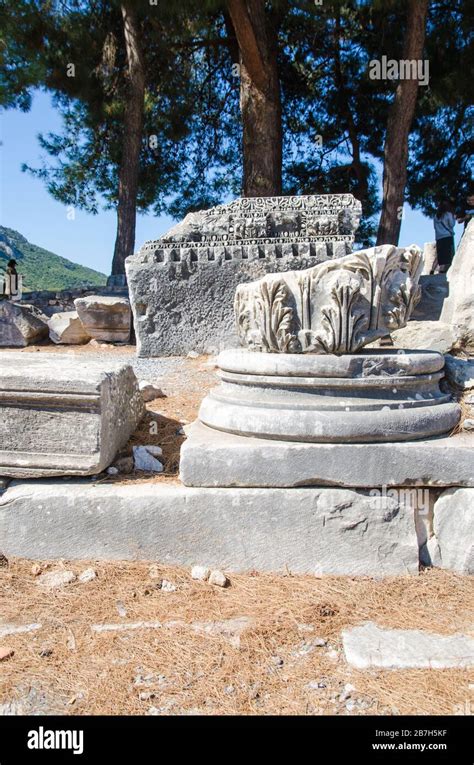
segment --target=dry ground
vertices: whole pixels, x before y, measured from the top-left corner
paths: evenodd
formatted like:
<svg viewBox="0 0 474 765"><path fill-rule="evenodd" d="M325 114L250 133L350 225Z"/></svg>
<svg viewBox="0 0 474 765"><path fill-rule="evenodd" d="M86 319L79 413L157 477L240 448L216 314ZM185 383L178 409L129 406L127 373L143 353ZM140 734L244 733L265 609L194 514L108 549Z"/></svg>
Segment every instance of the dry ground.
<svg viewBox="0 0 474 765"><path fill-rule="evenodd" d="M38 583L37 571L57 568L59 563L32 565L32 561L14 560L0 570L0 620L20 624L41 623L39 631L2 637L0 646L14 649L14 655L0 663L0 702L4 712L83 714L375 714L467 714L474 708L474 673L460 670L358 671L346 665L341 646L341 629L370 619L386 627L417 628L444 634L470 631L473 623L474 601L471 578L435 570L425 571L418 577L396 577L377 581L367 578L322 577L260 574L231 575L231 586L223 589L192 579L188 570L163 566L152 572L148 563L62 563L77 574L92 565L98 578L84 584L78 581L50 592ZM100 623L126 624L141 620L158 621L166 626L118 632L93 633L90 625ZM214 623L245 616L248 624L239 637L225 634L225 625ZM177 586L171 593L159 588L162 578Z"/></svg>

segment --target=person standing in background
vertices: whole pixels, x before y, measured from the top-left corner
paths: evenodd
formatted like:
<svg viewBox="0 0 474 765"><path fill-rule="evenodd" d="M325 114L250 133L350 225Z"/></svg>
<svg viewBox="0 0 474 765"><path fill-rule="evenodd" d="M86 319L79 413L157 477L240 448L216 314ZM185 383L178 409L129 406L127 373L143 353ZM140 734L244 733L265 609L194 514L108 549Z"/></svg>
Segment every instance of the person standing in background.
<svg viewBox="0 0 474 765"><path fill-rule="evenodd" d="M8 261L7 266L3 280L3 296L7 297L11 299L18 298L20 294L20 282L21 280L16 269L16 260L12 259Z"/></svg>
<svg viewBox="0 0 474 765"><path fill-rule="evenodd" d="M456 221L454 213L454 207L450 200L445 199L440 202L434 218L434 224L436 243L437 262L439 273L444 273L448 271L453 259L455 250L454 241L454 229ZM434 265L432 271L434 274Z"/></svg>
<svg viewBox="0 0 474 765"><path fill-rule="evenodd" d="M464 223L464 231L470 221L474 216L474 194L472 190L466 195L465 204L456 217L458 223Z"/></svg>

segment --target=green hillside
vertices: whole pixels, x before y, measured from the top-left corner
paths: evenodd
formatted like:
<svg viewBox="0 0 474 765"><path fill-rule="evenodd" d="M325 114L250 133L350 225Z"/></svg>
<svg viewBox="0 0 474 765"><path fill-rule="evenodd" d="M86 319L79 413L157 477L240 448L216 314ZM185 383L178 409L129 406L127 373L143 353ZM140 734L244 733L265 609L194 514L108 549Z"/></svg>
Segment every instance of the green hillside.
<svg viewBox="0 0 474 765"><path fill-rule="evenodd" d="M14 258L17 262L17 270L23 277L23 291L40 290L61 290L92 286L102 286L106 284L107 277L103 274L92 269L79 265L27 241L27 239L15 230L0 226L0 276L4 271L9 259Z"/></svg>

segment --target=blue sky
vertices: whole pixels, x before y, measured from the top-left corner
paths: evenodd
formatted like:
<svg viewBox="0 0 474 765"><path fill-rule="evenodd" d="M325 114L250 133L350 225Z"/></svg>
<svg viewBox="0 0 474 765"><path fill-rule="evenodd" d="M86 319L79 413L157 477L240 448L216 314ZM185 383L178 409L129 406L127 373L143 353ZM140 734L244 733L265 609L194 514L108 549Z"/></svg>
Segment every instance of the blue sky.
<svg viewBox="0 0 474 765"><path fill-rule="evenodd" d="M38 133L59 132L61 128L61 120L53 106L49 95L38 92L34 97L32 109L28 113L12 110L3 113L1 119L1 160L0 223L18 231L33 243L80 264L91 267L109 274L115 238L116 218L114 211L102 211L96 216L75 209L73 221L68 214L68 208L56 201L48 194L42 181L22 171L20 166L25 162L34 167L40 165L41 152L37 138ZM434 239L432 222L420 213L406 206L399 245L407 245L414 242L420 245ZM137 217L136 250L148 239L155 238L166 231L174 222L167 216L156 217L152 213ZM457 225L457 240L463 228Z"/></svg>

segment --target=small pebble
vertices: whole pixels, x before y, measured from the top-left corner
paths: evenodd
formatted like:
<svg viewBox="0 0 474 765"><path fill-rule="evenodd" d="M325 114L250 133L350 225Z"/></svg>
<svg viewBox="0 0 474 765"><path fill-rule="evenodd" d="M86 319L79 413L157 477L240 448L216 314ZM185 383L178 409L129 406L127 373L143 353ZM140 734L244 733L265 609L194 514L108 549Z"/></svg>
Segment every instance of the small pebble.
<svg viewBox="0 0 474 765"><path fill-rule="evenodd" d="M463 429L467 431L471 431L474 430L474 419L472 418L468 418L464 420L463 425Z"/></svg>
<svg viewBox="0 0 474 765"><path fill-rule="evenodd" d="M76 576L72 571L66 570L57 570L55 571L47 572L40 575L37 580L38 585L51 589L57 588L71 583L76 580Z"/></svg>
<svg viewBox="0 0 474 765"><path fill-rule="evenodd" d="M204 566L197 565L192 567L191 574L191 578L195 580L208 581L210 574L210 569Z"/></svg>
<svg viewBox="0 0 474 765"><path fill-rule="evenodd" d="M37 576L41 574L42 570L41 566L38 564L36 563L32 565L31 571L32 575L36 577Z"/></svg>
<svg viewBox="0 0 474 765"><path fill-rule="evenodd" d="M106 469L108 470L106 471L108 475L116 475L119 473L119 469L117 467L113 466L110 467Z"/></svg>
<svg viewBox="0 0 474 765"><path fill-rule="evenodd" d="M164 468L161 462L155 457L163 455L161 447L153 445L141 445L139 446L133 446L134 464L136 470L142 470L148 472L155 472L159 473L163 472Z"/></svg>
<svg viewBox="0 0 474 765"><path fill-rule="evenodd" d="M149 707L148 712L147 710L147 715L153 716L157 716L167 714L171 708L176 704L173 700L172 702L168 702L165 706L159 707L153 706Z"/></svg>
<svg viewBox="0 0 474 765"><path fill-rule="evenodd" d="M155 694L153 692L149 691L141 691L139 694L139 699L142 701L147 701L155 698Z"/></svg>
<svg viewBox="0 0 474 765"><path fill-rule="evenodd" d="M316 638L311 641L312 645L316 646L317 647L323 647L327 645L327 640L323 638L317 637L319 638Z"/></svg>
<svg viewBox="0 0 474 765"><path fill-rule="evenodd" d="M326 683L325 683L321 681L310 681L306 686L312 690L319 690L323 689L327 687Z"/></svg>
<svg viewBox="0 0 474 765"><path fill-rule="evenodd" d="M338 700L342 702L347 700L355 690L355 687L351 684L346 684L344 687L343 691L340 696Z"/></svg>
<svg viewBox="0 0 474 765"><path fill-rule="evenodd" d="M144 448L146 448L148 452L154 456L158 456L156 457L162 456L163 452L161 447L156 445L148 445Z"/></svg>
<svg viewBox="0 0 474 765"><path fill-rule="evenodd" d="M2 661L6 660L10 658L14 655L14 651L11 647L5 646L0 646L0 661Z"/></svg>
<svg viewBox="0 0 474 765"><path fill-rule="evenodd" d="M79 575L78 580L82 583L87 583L93 580L97 577L96 571L93 568L89 568L85 570Z"/></svg>
<svg viewBox="0 0 474 765"><path fill-rule="evenodd" d="M120 474L128 474L132 472L134 467L134 462L132 456L125 456L116 460L114 467L116 467Z"/></svg>
<svg viewBox="0 0 474 765"><path fill-rule="evenodd" d="M228 579L222 571L215 570L211 572L208 582L212 585L222 587L226 587L229 583Z"/></svg>
<svg viewBox="0 0 474 765"><path fill-rule="evenodd" d="M76 649L76 642L74 634L70 632L67 638L66 642L66 646L68 650L75 651Z"/></svg>
<svg viewBox="0 0 474 765"><path fill-rule="evenodd" d="M165 579L163 579L161 583L161 587L160 589L166 592L175 592L177 589L176 585L175 585L171 582Z"/></svg>
<svg viewBox="0 0 474 765"><path fill-rule="evenodd" d="M154 400L158 398L162 398L167 397L162 390L148 381L142 380L139 384L139 388L143 399L146 403Z"/></svg>
<svg viewBox="0 0 474 765"><path fill-rule="evenodd" d="M187 354L187 358L194 359L198 358L200 354L195 351L191 351Z"/></svg>
<svg viewBox="0 0 474 765"><path fill-rule="evenodd" d="M123 618L127 616L127 610L124 605L122 601L117 601L116 606L118 614Z"/></svg>
<svg viewBox="0 0 474 765"><path fill-rule="evenodd" d="M317 647L322 647L326 646L327 642L324 638L317 637L313 639L309 639L301 644L298 651L292 653L295 655L303 656L310 653Z"/></svg>

